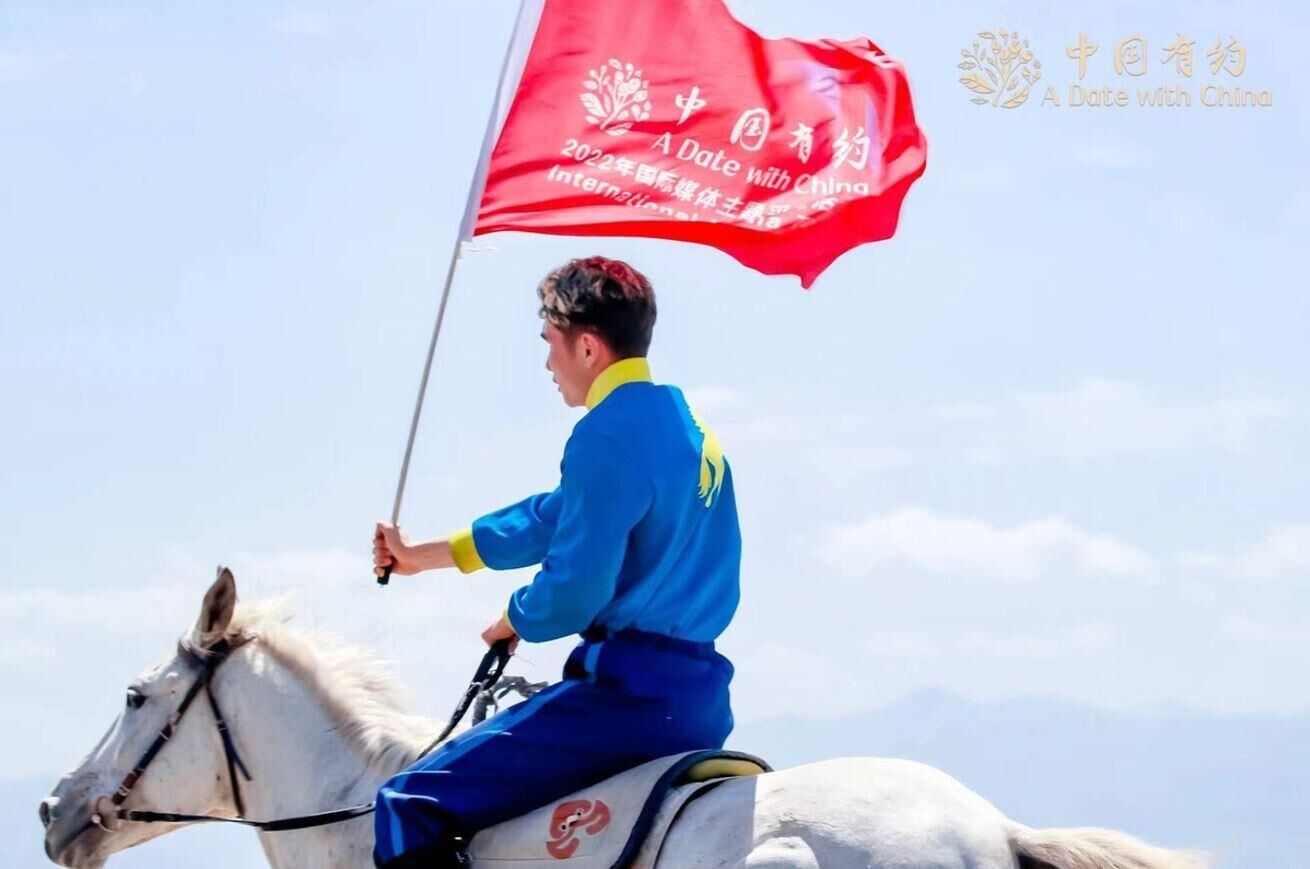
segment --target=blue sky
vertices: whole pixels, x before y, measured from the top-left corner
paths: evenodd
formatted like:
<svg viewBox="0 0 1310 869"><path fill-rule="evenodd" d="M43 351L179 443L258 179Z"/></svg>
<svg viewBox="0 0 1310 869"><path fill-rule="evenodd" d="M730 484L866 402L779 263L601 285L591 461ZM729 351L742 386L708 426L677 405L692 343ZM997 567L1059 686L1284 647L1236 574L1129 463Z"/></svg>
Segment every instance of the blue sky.
<svg viewBox="0 0 1310 869"><path fill-rule="evenodd" d="M955 3L924 8L835 1L734 0L732 10L767 36L869 36L906 64L930 147L928 172L909 194L897 238L847 254L807 294L794 279L761 277L712 249L640 240L489 236L461 262L403 515L411 534L436 535L555 481L559 449L577 415L560 404L545 369L533 288L543 273L571 256L595 252L626 258L654 280L662 311L651 361L657 378L686 387L733 461L745 535L742 609L721 645L738 663L735 710L746 723L794 713L830 721L864 713L926 688L985 702L1032 696L1121 712L1310 713L1310 537L1304 241L1310 228L1309 114L1299 65L1310 23L1296 4ZM188 5L4 2L0 39L0 384L8 424L0 428L1 627L0 767L11 780L54 782L109 724L125 684L187 625L217 562L233 565L246 598L294 589L296 620L383 649L413 690L415 708L441 714L478 654L477 629L530 574L420 577L378 591L366 573L371 524L388 512L417 376L514 9L511 2ZM1086 83L1123 86L1110 67L1114 41L1141 32L1154 55L1181 31L1198 41L1196 87L1211 81L1202 53L1219 34L1237 36L1249 51L1242 86L1274 91L1273 108L1170 110L975 107L956 80L959 52L979 29L1004 25L1031 39L1048 82L1063 90L1077 75L1064 51L1083 31L1102 44ZM553 677L566 643L522 652L523 673ZM35 806L44 785L5 808L33 816L22 855L38 854ZM160 866L172 844L124 856L122 866ZM813 673L847 666L847 688L834 692ZM1152 66L1151 82L1179 81Z"/></svg>

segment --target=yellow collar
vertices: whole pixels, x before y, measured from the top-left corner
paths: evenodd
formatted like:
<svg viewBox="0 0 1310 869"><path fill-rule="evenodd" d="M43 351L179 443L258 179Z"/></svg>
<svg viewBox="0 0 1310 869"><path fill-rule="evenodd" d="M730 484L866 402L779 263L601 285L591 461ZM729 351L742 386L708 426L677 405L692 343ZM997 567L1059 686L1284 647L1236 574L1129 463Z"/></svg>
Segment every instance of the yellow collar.
<svg viewBox="0 0 1310 869"><path fill-rule="evenodd" d="M598 375L589 389L585 403L588 410L595 408L616 389L624 384L638 382L653 382L647 358L641 357L631 357L614 362Z"/></svg>

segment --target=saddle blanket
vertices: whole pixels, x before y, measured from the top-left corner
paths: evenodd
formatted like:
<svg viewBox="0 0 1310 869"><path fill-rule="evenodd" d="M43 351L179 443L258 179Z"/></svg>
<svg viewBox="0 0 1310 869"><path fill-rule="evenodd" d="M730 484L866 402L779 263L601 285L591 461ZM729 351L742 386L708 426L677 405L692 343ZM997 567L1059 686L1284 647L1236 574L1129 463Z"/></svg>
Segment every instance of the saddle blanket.
<svg viewBox="0 0 1310 869"><path fill-rule="evenodd" d="M653 869L667 831L685 804L728 778L772 771L764 761L744 753L720 750L701 750L663 757L626 771L531 812L478 832L467 847L475 869L502 867L520 869Z"/></svg>

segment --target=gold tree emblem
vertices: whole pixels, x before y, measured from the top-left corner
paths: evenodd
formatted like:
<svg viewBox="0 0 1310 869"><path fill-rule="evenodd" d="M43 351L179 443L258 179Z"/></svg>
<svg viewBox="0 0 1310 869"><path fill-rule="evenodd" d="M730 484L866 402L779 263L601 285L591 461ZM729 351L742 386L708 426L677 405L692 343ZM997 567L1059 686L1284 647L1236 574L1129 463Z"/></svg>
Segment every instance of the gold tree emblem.
<svg viewBox="0 0 1310 869"><path fill-rule="evenodd" d="M1020 39L1019 32L1002 29L995 33L981 30L978 34L983 42L976 40L972 43L972 49L962 49L963 62L958 64L958 68L967 72L958 81L977 95L970 100L977 105L987 104L1012 109L1024 103L1029 96L1031 87L1041 78L1041 62L1034 58L1028 39Z"/></svg>

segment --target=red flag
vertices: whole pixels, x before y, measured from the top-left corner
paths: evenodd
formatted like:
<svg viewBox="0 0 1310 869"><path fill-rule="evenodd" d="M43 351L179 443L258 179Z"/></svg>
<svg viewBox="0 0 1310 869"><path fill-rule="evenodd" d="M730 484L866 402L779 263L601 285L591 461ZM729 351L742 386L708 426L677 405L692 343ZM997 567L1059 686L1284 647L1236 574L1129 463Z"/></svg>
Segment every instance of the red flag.
<svg viewBox="0 0 1310 869"><path fill-rule="evenodd" d="M915 122L905 70L868 39L803 41L765 39L736 20L721 0L524 0L462 230L462 238L504 230L587 236L641 236L710 244L764 274L796 274L806 288L839 256L857 245L893 236L904 194L925 169L926 142Z"/></svg>

